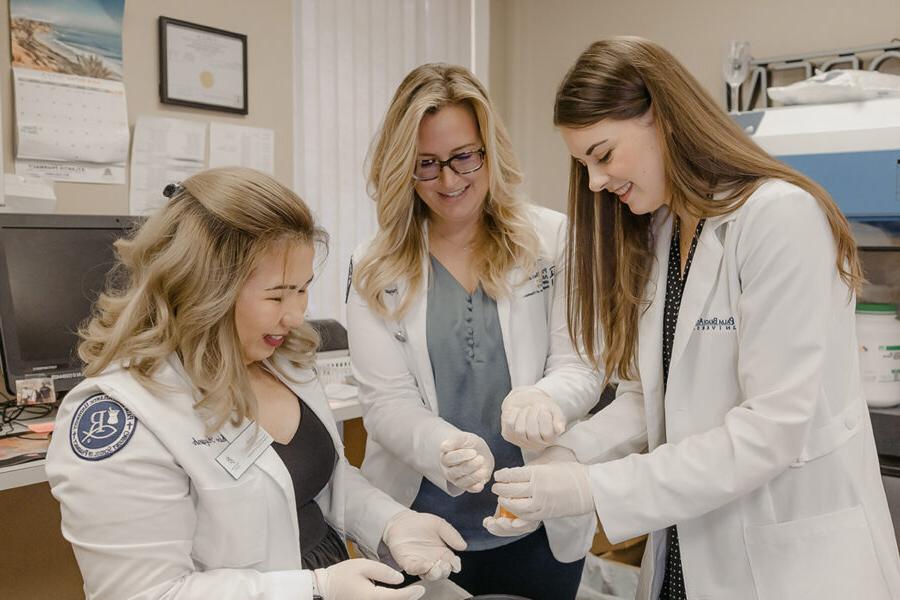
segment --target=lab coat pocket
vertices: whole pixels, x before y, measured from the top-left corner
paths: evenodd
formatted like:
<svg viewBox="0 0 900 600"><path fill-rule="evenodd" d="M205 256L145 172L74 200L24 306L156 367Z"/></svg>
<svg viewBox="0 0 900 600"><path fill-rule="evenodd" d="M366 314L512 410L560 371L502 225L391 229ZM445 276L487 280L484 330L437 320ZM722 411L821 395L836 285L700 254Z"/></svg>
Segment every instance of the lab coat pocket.
<svg viewBox="0 0 900 600"><path fill-rule="evenodd" d="M845 600L849 598L864 598L868 600L890 600L890 595L879 565L863 508L855 507L804 519L769 525L745 527L745 538L752 572L760 600Z"/></svg>
<svg viewBox="0 0 900 600"><path fill-rule="evenodd" d="M219 488L206 488L196 487L196 501L197 521L192 556L194 560L209 568L240 568L262 562L266 559L267 537L267 519L265 494L257 477L227 487Z"/></svg>

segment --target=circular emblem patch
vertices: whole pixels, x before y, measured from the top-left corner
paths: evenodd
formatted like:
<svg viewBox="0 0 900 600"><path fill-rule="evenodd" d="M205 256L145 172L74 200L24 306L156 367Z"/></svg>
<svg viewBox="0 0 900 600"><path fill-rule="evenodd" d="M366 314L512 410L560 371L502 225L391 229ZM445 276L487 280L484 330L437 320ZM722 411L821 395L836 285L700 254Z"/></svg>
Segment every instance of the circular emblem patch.
<svg viewBox="0 0 900 600"><path fill-rule="evenodd" d="M85 400L75 412L70 429L70 440L71 446L76 455L85 460L101 460L115 454L129 442L137 425L137 420L133 413L117 401L104 394L100 393Z"/></svg>

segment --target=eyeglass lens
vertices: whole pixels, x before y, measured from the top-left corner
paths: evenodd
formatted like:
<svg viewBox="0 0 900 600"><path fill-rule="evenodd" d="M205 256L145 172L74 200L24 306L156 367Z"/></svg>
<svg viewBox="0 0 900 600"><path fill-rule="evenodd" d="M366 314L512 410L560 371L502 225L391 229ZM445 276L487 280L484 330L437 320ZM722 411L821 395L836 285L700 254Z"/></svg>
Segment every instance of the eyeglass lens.
<svg viewBox="0 0 900 600"><path fill-rule="evenodd" d="M436 159L429 159L419 160L416 165L415 173L416 179L421 181L434 179L438 177L442 169L445 165L449 167L458 174L465 174L470 173L478 169L482 166L484 158L484 150L477 150L461 153L453 156L445 161L441 161Z"/></svg>

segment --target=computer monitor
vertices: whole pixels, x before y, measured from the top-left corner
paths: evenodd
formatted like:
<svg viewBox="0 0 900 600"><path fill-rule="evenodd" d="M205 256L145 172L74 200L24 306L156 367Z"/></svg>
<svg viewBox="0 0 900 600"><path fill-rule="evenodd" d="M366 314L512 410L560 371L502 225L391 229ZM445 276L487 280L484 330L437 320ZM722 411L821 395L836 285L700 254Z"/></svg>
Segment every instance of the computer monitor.
<svg viewBox="0 0 900 600"><path fill-rule="evenodd" d="M70 390L82 379L82 364L77 355L77 328L90 314L92 305L106 285L107 276L114 263L113 242L127 233L138 221L139 217L42 214L0 214L0 351L6 392L14 397L17 380L38 377L52 377L57 394Z"/></svg>

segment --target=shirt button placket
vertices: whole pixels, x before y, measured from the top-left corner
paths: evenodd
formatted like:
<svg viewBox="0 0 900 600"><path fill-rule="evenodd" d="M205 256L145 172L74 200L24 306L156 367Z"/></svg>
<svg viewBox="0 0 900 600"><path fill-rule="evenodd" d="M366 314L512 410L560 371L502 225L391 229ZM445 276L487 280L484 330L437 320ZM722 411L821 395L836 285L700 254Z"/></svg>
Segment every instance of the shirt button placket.
<svg viewBox="0 0 900 600"><path fill-rule="evenodd" d="M465 320L467 324L467 341L468 349L467 353L470 360L474 360L475 356L474 347L475 349L474 330L472 323L473 304L471 294L466 299L466 315Z"/></svg>

